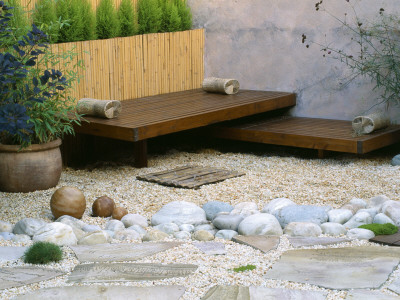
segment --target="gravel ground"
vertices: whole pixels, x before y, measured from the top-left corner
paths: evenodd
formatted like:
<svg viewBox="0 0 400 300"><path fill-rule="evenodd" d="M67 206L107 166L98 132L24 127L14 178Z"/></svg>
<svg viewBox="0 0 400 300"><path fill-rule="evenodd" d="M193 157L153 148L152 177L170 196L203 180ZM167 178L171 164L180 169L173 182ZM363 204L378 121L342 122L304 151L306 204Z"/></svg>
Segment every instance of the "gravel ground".
<svg viewBox="0 0 400 300"><path fill-rule="evenodd" d="M109 218L95 218L90 216L92 203L98 196L107 195L113 199L118 206L123 206L131 213L141 214L150 219L152 215L164 205L172 201L189 201L201 206L208 201L215 200L223 201L234 205L240 202L254 201L261 210L267 202L278 197L286 197L299 204L330 205L334 208L338 208L355 197L364 199L383 194L394 200L400 200L398 168L390 165L391 153L380 152L361 159L351 155L336 155L329 159L320 159L308 158L308 152L293 155L295 151L282 148L261 154L222 152L212 149L199 148L188 151L169 150L165 153L150 156L148 169L137 169L125 164L102 164L94 168L77 170L66 168L57 187L49 190L23 194L0 193L0 220L14 223L25 217L41 218L49 222L54 221L49 206L51 195L57 188L67 185L77 187L83 191L87 200L87 208L82 219L85 223L103 226ZM183 299L199 299L212 285L221 284L253 285L272 287L283 287L295 289L325 290L315 286L272 280L267 280L262 277L283 252L293 249L283 235L279 248L265 255L258 251L246 246L226 241L227 256L206 256L189 242L181 246L136 262L179 263L190 263L199 265L199 269L192 275L186 278L179 278L149 282L134 282L126 285L180 284L187 288ZM204 186L197 190L178 189L136 180L135 175L170 169L187 164L218 167L245 172L246 176L230 179L220 183ZM0 299L8 299L18 294L44 287L66 285L66 275L52 280L19 288L8 289L0 292ZM70 250L64 246L65 259L61 262L47 266L69 272L79 263ZM255 270L242 273L233 273L232 268L247 264L257 265ZM346 295L345 291L329 291L328 299L343 299ZM340 246L373 245L365 241L354 241ZM22 261L0 263L0 267L24 265ZM400 276L398 268L390 278L389 282ZM18 245L7 241L0 241L0 245ZM381 288L384 293L393 294L385 288L388 283Z"/></svg>

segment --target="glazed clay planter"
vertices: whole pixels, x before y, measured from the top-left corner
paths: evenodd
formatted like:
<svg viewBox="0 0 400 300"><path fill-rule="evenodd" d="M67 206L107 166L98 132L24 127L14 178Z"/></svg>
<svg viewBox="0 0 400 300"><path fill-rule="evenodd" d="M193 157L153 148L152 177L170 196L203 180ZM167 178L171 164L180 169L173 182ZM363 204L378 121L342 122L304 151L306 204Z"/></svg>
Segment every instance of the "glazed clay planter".
<svg viewBox="0 0 400 300"><path fill-rule="evenodd" d="M44 190L56 186L60 178L62 167L62 161L60 149L61 139L43 144L34 144L27 148L20 150L20 145L6 145L0 144L0 191L5 192L30 192L38 190Z"/></svg>

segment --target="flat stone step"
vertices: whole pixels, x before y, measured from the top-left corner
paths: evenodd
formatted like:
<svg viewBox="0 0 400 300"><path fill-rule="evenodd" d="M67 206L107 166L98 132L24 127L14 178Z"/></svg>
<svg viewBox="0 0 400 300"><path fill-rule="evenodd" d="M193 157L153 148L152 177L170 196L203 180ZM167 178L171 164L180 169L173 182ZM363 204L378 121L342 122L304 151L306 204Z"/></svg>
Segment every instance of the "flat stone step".
<svg viewBox="0 0 400 300"><path fill-rule="evenodd" d="M26 285L42 281L51 279L65 274L65 273L57 270L42 268L40 267L29 266L25 267L0 268L0 289L4 289Z"/></svg>
<svg viewBox="0 0 400 300"><path fill-rule="evenodd" d="M224 243L218 242L197 242L193 245L204 253L208 255L224 255L226 254L225 245Z"/></svg>
<svg viewBox="0 0 400 300"><path fill-rule="evenodd" d="M28 247L19 247L5 246L1 246L0 249L0 261L10 261L17 260L23 256L27 248Z"/></svg>
<svg viewBox="0 0 400 300"><path fill-rule="evenodd" d="M364 290L353 290L349 291L345 299L346 300L366 300L370 299L379 300L394 300L399 299L399 296L396 296L388 295L378 291Z"/></svg>
<svg viewBox="0 0 400 300"><path fill-rule="evenodd" d="M288 237L288 239L291 245L296 248L299 247L307 246L326 245L332 245L350 241L349 239L330 237Z"/></svg>
<svg viewBox="0 0 400 300"><path fill-rule="evenodd" d="M266 253L277 248L279 244L280 240L280 238L276 236L243 236L239 235L232 238L232 241L252 247L265 253Z"/></svg>
<svg viewBox="0 0 400 300"><path fill-rule="evenodd" d="M202 299L203 300L258 300L262 299L275 300L273 299L280 300L290 299L303 300L325 300L326 298L327 292L320 292L300 290L283 289L275 288L257 287L253 286L249 287L239 286L215 286L210 289Z"/></svg>
<svg viewBox="0 0 400 300"><path fill-rule="evenodd" d="M191 275L199 267L191 264L170 264L166 265L160 264L143 263L139 264L133 263L96 263L94 264L84 264L76 266L72 273L70 275L67 282L80 283L124 282L132 281L151 280L157 280L175 277L185 277Z"/></svg>
<svg viewBox="0 0 400 300"><path fill-rule="evenodd" d="M130 261L136 260L153 255L156 253L161 252L183 244L180 242L157 242L159 243L145 242L147 243L133 244L108 244L86 245L69 246L74 252L80 262L107 262Z"/></svg>
<svg viewBox="0 0 400 300"><path fill-rule="evenodd" d="M394 246L400 246L400 231L397 232L397 233L390 235L378 235L368 241L373 242L385 245Z"/></svg>
<svg viewBox="0 0 400 300"><path fill-rule="evenodd" d="M277 262L272 267L264 277L268 279L288 280L289 281L311 284L331 289L360 289L369 288L376 289L380 287L388 278L400 261L400 248L394 247L387 248L362 246L363 247L352 247L332 249L312 249L296 250L285 252Z"/></svg>
<svg viewBox="0 0 400 300"><path fill-rule="evenodd" d="M90 286L70 286L42 289L38 290L32 293L14 298L20 300L39 300L48 299L67 300L76 299L78 294L80 299L89 299L104 300L108 299L119 300L135 299L150 300L154 299L161 300L178 300L184 293L186 289L182 286L163 286L141 287L119 286L105 286L94 285Z"/></svg>

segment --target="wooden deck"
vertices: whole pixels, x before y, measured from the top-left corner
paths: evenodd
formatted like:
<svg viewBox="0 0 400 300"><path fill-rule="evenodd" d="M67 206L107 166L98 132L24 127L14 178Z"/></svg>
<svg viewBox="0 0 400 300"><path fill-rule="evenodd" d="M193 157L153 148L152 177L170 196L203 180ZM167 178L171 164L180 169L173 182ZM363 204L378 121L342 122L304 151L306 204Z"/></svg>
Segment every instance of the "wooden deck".
<svg viewBox="0 0 400 300"><path fill-rule="evenodd" d="M294 106L296 102L295 94L291 93L241 90L237 95L226 95L206 93L200 89L186 91L166 94L124 101L122 103L122 111L118 118L112 119L105 119L86 117L89 123L83 122L81 126L75 126L75 131L78 133L98 136L134 142L135 167L147 167L147 146L146 139L176 132L200 127L224 121L231 120L273 110Z"/></svg>
<svg viewBox="0 0 400 300"><path fill-rule="evenodd" d="M206 130L207 134L214 137L237 140L279 145L316 149L318 150L319 157L323 157L323 151L326 150L359 154L363 154L395 143L400 141L400 125L393 125L385 129L380 130L368 135L358 136L354 136L350 121L312 118L290 117L276 118L252 121L229 122L215 125Z"/></svg>

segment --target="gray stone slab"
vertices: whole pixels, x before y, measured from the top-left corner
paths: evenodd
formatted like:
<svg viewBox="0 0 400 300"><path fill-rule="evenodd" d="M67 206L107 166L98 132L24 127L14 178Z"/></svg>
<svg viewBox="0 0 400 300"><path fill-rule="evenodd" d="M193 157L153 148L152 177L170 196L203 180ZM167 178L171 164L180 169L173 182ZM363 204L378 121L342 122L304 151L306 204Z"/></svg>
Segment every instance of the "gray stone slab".
<svg viewBox="0 0 400 300"><path fill-rule="evenodd" d="M4 289L21 286L38 282L51 279L58 276L64 275L64 273L60 271L55 270L28 266L30 267L0 268L0 289Z"/></svg>
<svg viewBox="0 0 400 300"><path fill-rule="evenodd" d="M326 292L308 291L304 290L300 290L284 289L277 288L255 287L249 287L250 295L250 299L253 300L263 299L276 300L325 300L328 293Z"/></svg>
<svg viewBox="0 0 400 300"><path fill-rule="evenodd" d="M397 299L398 300L400 298L399 296L395 296L384 294L383 293L378 291L364 290L352 290L348 292L346 297L345 300L366 300L370 299L377 300L393 300Z"/></svg>
<svg viewBox="0 0 400 300"><path fill-rule="evenodd" d="M75 253L80 262L91 262L132 261L164 251L182 244L181 242L164 242L152 243L131 244L109 244L85 245L69 246Z"/></svg>
<svg viewBox="0 0 400 300"><path fill-rule="evenodd" d="M389 290L390 288L390 290L399 294L400 294L400 278L398 278L394 280L393 281L388 287Z"/></svg>
<svg viewBox="0 0 400 300"><path fill-rule="evenodd" d="M264 299L275 300L325 300L328 292L322 292L299 290L282 289L276 288L257 287L253 286L249 287L239 286L215 286L210 289L202 299L203 300L259 300Z"/></svg>
<svg viewBox="0 0 400 300"><path fill-rule="evenodd" d="M7 246L4 246L0 247L0 261L9 261L16 260L22 257L27 248L28 247L15 247Z"/></svg>
<svg viewBox="0 0 400 300"><path fill-rule="evenodd" d="M378 288L386 281L393 270L398 264L400 260L400 249L396 247L373 247L363 246L361 247L355 247L331 249L309 249L288 251L283 254L278 262L274 264L271 270L266 273L265 278L291 281L312 284L331 289L347 289Z"/></svg>
<svg viewBox="0 0 400 300"><path fill-rule="evenodd" d="M94 264L85 264L76 266L68 279L68 282L81 283L79 282L90 283L113 282L123 282L147 280L156 280L175 277L185 277L190 275L197 270L197 265L187 264L169 264L169 265L145 263L138 264L132 263L96 263Z"/></svg>
<svg viewBox="0 0 400 300"><path fill-rule="evenodd" d="M350 241L348 239L331 237L288 237L288 239L292 246L295 247L311 246L318 245L330 245L337 244Z"/></svg>
<svg viewBox="0 0 400 300"><path fill-rule="evenodd" d="M204 300L250 300L249 288L248 287L238 286L214 286L209 290L203 298L200 299Z"/></svg>
<svg viewBox="0 0 400 300"><path fill-rule="evenodd" d="M41 289L29 294L24 295L14 298L20 300L39 300L48 299L67 300L76 299L78 294L80 299L86 299L107 300L111 299L116 300L139 299L148 300L152 299L163 300L177 300L184 294L185 290L184 286L162 286L142 287L120 286L106 286L93 285L89 286L71 286Z"/></svg>
<svg viewBox="0 0 400 300"><path fill-rule="evenodd" d="M281 239L277 236L243 236L239 235L232 238L232 241L252 247L265 253L266 253L271 250L276 249L279 244L280 240Z"/></svg>
<svg viewBox="0 0 400 300"><path fill-rule="evenodd" d="M226 254L225 245L224 243L216 242L204 242L202 243L194 243L194 246L201 250L203 252L208 255L224 255Z"/></svg>

